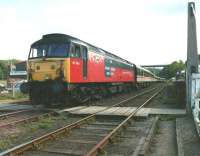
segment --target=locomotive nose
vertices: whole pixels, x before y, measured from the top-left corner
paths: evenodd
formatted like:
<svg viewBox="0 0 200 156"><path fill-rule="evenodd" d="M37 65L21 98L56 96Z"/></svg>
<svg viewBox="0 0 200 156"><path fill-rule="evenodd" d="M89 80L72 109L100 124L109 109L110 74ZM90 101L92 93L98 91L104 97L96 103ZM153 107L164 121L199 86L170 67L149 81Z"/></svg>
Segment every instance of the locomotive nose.
<svg viewBox="0 0 200 156"><path fill-rule="evenodd" d="M60 61L59 61L45 60L47 61L39 62L34 62L30 63L32 71L31 69L31 71L32 79L36 81L42 81L53 80L57 79L60 75L61 65Z"/></svg>

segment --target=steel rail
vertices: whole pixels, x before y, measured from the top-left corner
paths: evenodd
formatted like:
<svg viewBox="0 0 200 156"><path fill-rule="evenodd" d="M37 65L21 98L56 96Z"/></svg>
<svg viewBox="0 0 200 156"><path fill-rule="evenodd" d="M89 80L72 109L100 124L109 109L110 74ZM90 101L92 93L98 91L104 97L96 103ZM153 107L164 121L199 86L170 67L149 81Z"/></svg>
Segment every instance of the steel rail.
<svg viewBox="0 0 200 156"><path fill-rule="evenodd" d="M22 104L26 102L30 102L30 100L28 99L23 99L19 100L14 100L2 101L1 99L0 104L0 105L3 104Z"/></svg>
<svg viewBox="0 0 200 156"><path fill-rule="evenodd" d="M11 122L4 124L0 124L0 128L4 128L8 127L15 126L18 124L25 123L31 121L29 122L39 120L41 118L46 116L50 116L56 113L54 112L50 112L48 113L41 114L39 115L35 115L31 117L26 118L19 120Z"/></svg>
<svg viewBox="0 0 200 156"><path fill-rule="evenodd" d="M19 110L21 111L16 111L2 114L0 115L0 119L3 118L5 118L16 114L32 111L30 110Z"/></svg>
<svg viewBox="0 0 200 156"><path fill-rule="evenodd" d="M136 114L140 109L148 103L156 96L161 92L164 87L162 88L157 92L153 94L150 98L141 105L134 111L124 120L114 129L107 135L96 145L85 155L88 156L95 156L102 151L102 150L107 144L108 143L111 141L113 136L117 134L117 132L121 130L121 129L126 127L127 124L129 124L129 122Z"/></svg>
<svg viewBox="0 0 200 156"><path fill-rule="evenodd" d="M111 106L109 106L102 110L95 112L95 113L81 119L73 123L58 129L52 132L46 134L42 136L25 143L10 149L1 153L0 152L0 156L6 156L4 155L11 156L15 156L20 154L24 152L25 151L36 148L41 144L45 142L46 141L50 140L55 139L56 136L63 134L68 133L71 129L76 128L85 123L86 123L91 120L94 119L97 114L98 113L102 112L111 108L115 106L117 106L127 102L133 99L143 95L156 89L157 88L153 88L153 89L148 90L144 92L138 94L134 96L124 100L118 103Z"/></svg>
<svg viewBox="0 0 200 156"><path fill-rule="evenodd" d="M143 95L152 91L156 89L156 88L157 87L153 88L138 94L134 96L124 100L120 102L109 107L106 108L111 108L116 106L120 106L120 105L125 103L131 100ZM103 111L104 111L104 110L103 109Z"/></svg>

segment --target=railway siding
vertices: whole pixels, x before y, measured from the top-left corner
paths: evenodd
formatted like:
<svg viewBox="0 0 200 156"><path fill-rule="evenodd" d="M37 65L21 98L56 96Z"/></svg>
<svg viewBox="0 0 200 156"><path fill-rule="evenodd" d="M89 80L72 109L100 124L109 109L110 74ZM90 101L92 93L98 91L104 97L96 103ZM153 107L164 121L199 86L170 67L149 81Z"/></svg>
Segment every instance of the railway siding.
<svg viewBox="0 0 200 156"><path fill-rule="evenodd" d="M61 114L58 116L50 116L49 118L48 114L46 117L42 115L38 117L34 117L30 116L29 120L22 120L19 122L13 122L9 124L9 123L2 126L0 130L2 131L1 136L0 147L0 151L4 151L6 149L11 148L24 142L30 141L30 139L33 139L38 137L46 133L54 130L63 126L71 123L80 119L80 117L74 117L70 116L63 111L57 111ZM31 111L30 109L26 110L19 110L14 108L18 106L15 104L2 104L2 114L4 111L4 115L2 115L2 119L4 116L17 114L24 111L26 112ZM117 105L118 104L128 101L133 98L137 97L147 92L149 92L155 89L156 88L148 89L148 88L138 92L139 94L131 93L133 94L127 95L122 95L122 97L119 96L117 101ZM81 109L79 108L70 108L71 111ZM41 109L40 107L36 107L35 110ZM21 105L24 106L29 106L27 105ZM9 112L6 111L8 108ZM129 98L124 98L124 97L128 97ZM11 110L15 110L16 111L11 111Z"/></svg>
<svg viewBox="0 0 200 156"><path fill-rule="evenodd" d="M22 154L27 156L38 155L38 156L53 155L59 156L66 155L86 155L88 156L101 154L115 156L128 155L147 155L155 146L154 132L155 132L157 123L162 126L164 122L162 120L174 119L178 112L179 116L185 116L185 109L165 108L166 109L155 107L157 108L149 108L148 104L152 105L155 100L158 104L158 99L164 94L158 95L158 93L163 92L161 86L157 88L154 88L127 98L121 98L121 101L115 100L118 102L107 106L102 105L92 106L80 106L58 111L65 119L65 123L57 127L51 128L47 131L47 129L37 135L30 137L34 140L27 140L27 142L14 147L9 150L3 152L1 155L15 155ZM160 120L156 116L164 113ZM68 119L72 121L71 124L67 124ZM55 119L55 125L59 121L57 119ZM160 137L157 131L155 136ZM154 152L150 154L154 156ZM163 131L165 130L163 126ZM150 146L150 151L148 150Z"/></svg>
<svg viewBox="0 0 200 156"><path fill-rule="evenodd" d="M128 127L126 131L123 135L118 138L119 142L115 142L112 144L108 145L107 149L106 147L105 149L105 153L108 155L115 155L132 156L145 155L148 150L149 145L153 136L159 118L158 117L155 117L151 118L135 121L133 124L134 127Z"/></svg>
<svg viewBox="0 0 200 156"><path fill-rule="evenodd" d="M82 153L88 155L94 155L91 153L98 153L100 148L101 150L107 143L112 142L115 137L120 134L121 134L124 129L128 129L126 128L127 126L130 131L129 125L134 121L132 119L135 115L141 108L152 100L163 88L162 88L152 93L152 91L149 97L151 98L146 99L142 104L138 104L138 108L127 117L124 119L118 119L117 123L113 125L112 125L114 121L112 119L112 124L108 126L108 122L110 122L111 121L106 118L106 125L105 125L101 123L101 126L91 125L90 122L95 123L99 120L95 119L96 114L97 116L97 112L67 126L61 128L49 133L42 136L31 141L14 148L3 153L4 155L13 154L15 155L27 150L32 150L39 146L44 145L44 142L46 142L49 140L54 140L55 143L55 138L58 136L62 136L62 134L69 134L78 132L79 133L83 135L92 133L96 135L96 134L100 134L101 136L99 141L97 140L78 140L74 141L74 139L70 140L71 141L68 145L69 149L67 152L71 154L69 151L73 151L73 152L81 149L86 150ZM117 106L131 101L133 99L144 94L140 94L128 99L124 100L118 103L113 105L113 106ZM77 144L77 142L81 143L81 147L77 149L72 149L73 144ZM92 144L90 148L90 146L86 148L84 142L90 143ZM52 151L44 150L42 152L44 155L44 152L52 153ZM103 110L101 110L101 112L108 109L110 109L113 107L108 107ZM58 151L52 150L57 153L53 153L58 155ZM66 152L64 153L61 152L60 154L67 154ZM141 128L135 128L140 130L141 132ZM145 94L150 92L150 91L145 93ZM148 125L150 124L146 124L144 125ZM73 131L70 133L68 132ZM61 151L63 150L58 150Z"/></svg>
<svg viewBox="0 0 200 156"><path fill-rule="evenodd" d="M31 105L28 105L28 103L26 104L17 104L7 103L5 104L0 104L0 110L3 111L13 111L27 109L33 109L35 108ZM38 107L39 109L39 106Z"/></svg>

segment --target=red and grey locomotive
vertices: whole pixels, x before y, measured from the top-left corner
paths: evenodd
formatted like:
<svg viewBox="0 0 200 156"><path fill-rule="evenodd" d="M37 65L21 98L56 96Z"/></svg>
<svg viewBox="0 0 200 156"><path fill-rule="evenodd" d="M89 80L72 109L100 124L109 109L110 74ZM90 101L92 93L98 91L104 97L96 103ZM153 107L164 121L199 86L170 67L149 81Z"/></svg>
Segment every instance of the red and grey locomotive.
<svg viewBox="0 0 200 156"><path fill-rule="evenodd" d="M22 92L28 92L30 96L30 100L34 103L38 104L41 103L47 103L55 101L64 101L70 98L72 98L82 102L96 95L100 95L103 96L113 92L120 92L124 90L129 90L136 86L137 82L137 69L136 65L117 56L102 49L81 40L65 34L49 34L44 36L39 41L34 42L31 46L27 63L28 83L23 84L21 88ZM156 77L152 73L151 77Z"/></svg>

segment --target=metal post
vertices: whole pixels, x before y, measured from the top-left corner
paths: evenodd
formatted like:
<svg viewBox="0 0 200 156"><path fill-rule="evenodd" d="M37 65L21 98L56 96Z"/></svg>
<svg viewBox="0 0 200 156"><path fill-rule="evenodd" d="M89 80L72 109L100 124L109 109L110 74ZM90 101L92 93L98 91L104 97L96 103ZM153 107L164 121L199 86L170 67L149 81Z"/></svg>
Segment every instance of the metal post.
<svg viewBox="0 0 200 156"><path fill-rule="evenodd" d="M15 97L15 83L13 83L12 86L12 96Z"/></svg>
<svg viewBox="0 0 200 156"><path fill-rule="evenodd" d="M191 80L192 73L197 73L198 71L198 65L197 42L196 27L195 10L195 3L193 2L189 2L188 5L188 21L187 38L187 62L186 79L186 86L187 100L186 109L187 107L187 112L191 114L191 90L192 78Z"/></svg>

